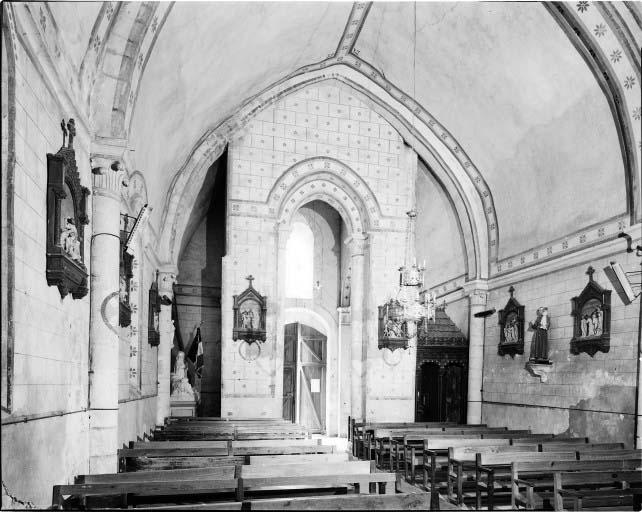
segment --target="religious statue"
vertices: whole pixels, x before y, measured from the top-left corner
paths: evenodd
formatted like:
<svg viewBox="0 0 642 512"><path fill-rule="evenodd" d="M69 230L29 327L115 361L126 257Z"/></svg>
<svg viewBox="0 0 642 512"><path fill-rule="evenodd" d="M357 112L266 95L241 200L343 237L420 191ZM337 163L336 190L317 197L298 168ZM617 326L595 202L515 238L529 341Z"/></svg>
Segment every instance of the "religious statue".
<svg viewBox="0 0 642 512"><path fill-rule="evenodd" d="M529 360L537 363L542 362L548 363L548 331L550 324L547 307L541 307L537 309L537 317L535 322L529 322L529 329L534 331L532 340Z"/></svg>
<svg viewBox="0 0 642 512"><path fill-rule="evenodd" d="M251 330L255 327L253 327L254 321L254 315L252 310L251 309L247 309L241 312L242 328L245 329Z"/></svg>
<svg viewBox="0 0 642 512"><path fill-rule="evenodd" d="M516 315L512 315L504 327L504 343L517 343L519 340L518 324Z"/></svg>
<svg viewBox="0 0 642 512"><path fill-rule="evenodd" d="M60 245L67 255L76 261L81 261L80 248L80 242L78 238L77 230L75 226L73 218L67 218L65 227L61 230Z"/></svg>
<svg viewBox="0 0 642 512"><path fill-rule="evenodd" d="M171 377L171 396L177 399L190 400L194 400L194 392L190 384L187 375L187 370L185 362L185 355L183 351L179 351L176 357L174 371Z"/></svg>

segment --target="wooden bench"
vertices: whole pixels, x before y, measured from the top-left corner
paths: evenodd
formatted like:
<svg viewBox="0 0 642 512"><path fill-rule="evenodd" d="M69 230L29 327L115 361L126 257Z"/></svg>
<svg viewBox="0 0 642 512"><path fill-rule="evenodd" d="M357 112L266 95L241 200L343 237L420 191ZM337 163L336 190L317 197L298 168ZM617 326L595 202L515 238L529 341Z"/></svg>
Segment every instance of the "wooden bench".
<svg viewBox="0 0 642 512"><path fill-rule="evenodd" d="M395 428L375 429L370 433L365 433L363 458L367 460L373 460L377 461L380 455L390 450L393 440L399 440L404 438L404 436L415 436L422 439L428 436L433 435L451 434L452 435L464 435L468 433L483 434L495 434L506 433L508 429L502 428L458 425L453 427L434 427L413 429L403 428Z"/></svg>
<svg viewBox="0 0 642 512"><path fill-rule="evenodd" d="M553 498L554 476L555 472L564 471L610 470L619 471L639 468L642 463L639 452L631 455L630 451L611 451L611 459L593 459L589 456L586 460L563 461L512 462L511 467L511 482L512 486L511 499L511 508L518 508L522 506L528 509L539 507L545 499Z"/></svg>
<svg viewBox="0 0 642 512"><path fill-rule="evenodd" d="M66 505L65 496L73 497L79 499L82 507L87 509L87 498L96 497L120 497L119 506L127 509L129 496L134 495L138 497L153 496L160 496L185 497L200 493L211 494L226 492L237 491L238 485L235 466L219 466L201 475L190 474L178 480L176 474L154 475L153 480L148 480L143 473L132 473L133 476L123 477L118 474L112 475L113 480L65 485L57 485L53 487L52 505L56 508L61 509Z"/></svg>
<svg viewBox="0 0 642 512"><path fill-rule="evenodd" d="M411 434L404 435L402 439L391 438L392 447L389 455L391 469L393 456L396 460L396 466L399 467L399 462L403 460L404 468L404 476L408 480L408 466L421 465L421 461L415 459L422 458L425 441L433 438L445 439L440 433L432 435ZM465 431L462 433L455 433L451 431L444 431L443 435L449 435L453 441L459 439L505 439L510 440L512 436L522 436L527 435L529 431L518 430L520 431L492 430L480 429L476 430ZM414 479L414 468L411 473Z"/></svg>
<svg viewBox="0 0 642 512"><path fill-rule="evenodd" d="M138 442L134 443L135 448L118 450L119 472L171 469L181 469L206 467L218 464L244 464L247 456L254 455L328 454L334 453L334 445L321 445L320 440L269 440L247 441L230 441L226 443L224 448L216 445L201 447L202 442L185 441L181 442ZM164 443L170 446L164 447Z"/></svg>
<svg viewBox="0 0 642 512"><path fill-rule="evenodd" d="M352 452L354 457L363 452L363 443L365 440L365 434L369 433L377 428L420 428L441 427L454 426L458 424L450 422L361 422L357 423L354 419L349 418L348 440L352 442Z"/></svg>
<svg viewBox="0 0 642 512"><path fill-rule="evenodd" d="M513 462L549 462L554 463L577 460L577 452L573 451L561 452L521 452L512 451L500 453L476 453L475 458L475 488L476 508L482 508L482 495L486 493L488 510L494 510L495 490L511 490L512 486L510 482L510 467ZM509 481L508 486L502 484L499 477L504 477L508 476Z"/></svg>
<svg viewBox="0 0 642 512"><path fill-rule="evenodd" d="M637 496L637 503L633 503L635 510L639 505L640 489L642 485L642 471L638 470L598 471L589 471L575 472L555 471L554 476L554 498L555 510L563 510L564 499L573 500L573 510L582 510L585 500L591 501L591 506L610 507L629 505L633 502L634 492ZM564 489L564 486L573 487L573 489ZM630 488L632 484L636 489Z"/></svg>
<svg viewBox="0 0 642 512"><path fill-rule="evenodd" d="M371 485L378 487L379 494L394 494L397 477L394 473L380 472L375 472L372 464L367 461L349 461L351 462L332 463L321 465L307 464L250 465L241 467L237 493L237 500L244 500L246 491L254 493L269 491L275 492L292 491L345 488L349 486L354 486L355 492L369 494Z"/></svg>
<svg viewBox="0 0 642 512"><path fill-rule="evenodd" d="M304 463L325 464L349 461L351 456L346 452L340 453L316 454L279 455L249 456L247 462L251 465L266 465L283 464Z"/></svg>

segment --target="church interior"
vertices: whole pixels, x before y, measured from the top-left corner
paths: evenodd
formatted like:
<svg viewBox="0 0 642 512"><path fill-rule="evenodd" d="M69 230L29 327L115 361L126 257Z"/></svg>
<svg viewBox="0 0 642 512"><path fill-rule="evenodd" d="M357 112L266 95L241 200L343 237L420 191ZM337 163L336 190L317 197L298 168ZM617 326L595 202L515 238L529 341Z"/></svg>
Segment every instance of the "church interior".
<svg viewBox="0 0 642 512"><path fill-rule="evenodd" d="M641 271L642 267L641 94L642 3L574 0L570 2L70 2L4 2L2 6L1 461L3 509L119 507L258 510L275 509L637 509L642 506Z"/></svg>

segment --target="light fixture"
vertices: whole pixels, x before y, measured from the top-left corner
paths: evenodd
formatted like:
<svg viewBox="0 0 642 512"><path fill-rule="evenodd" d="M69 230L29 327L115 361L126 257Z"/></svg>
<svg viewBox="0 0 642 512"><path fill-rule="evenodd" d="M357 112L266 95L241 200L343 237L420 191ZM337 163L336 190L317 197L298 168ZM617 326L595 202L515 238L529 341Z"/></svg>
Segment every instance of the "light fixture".
<svg viewBox="0 0 642 512"><path fill-rule="evenodd" d="M405 321L418 322L422 320L434 319L436 304L436 299L434 293L421 292L424 283L425 259L422 265L418 265L415 257L413 256L415 244L415 224L417 213L414 209L407 212L408 218L408 229L406 235L405 260L403 266L399 268L399 288L396 299L399 303L403 311L402 316Z"/></svg>

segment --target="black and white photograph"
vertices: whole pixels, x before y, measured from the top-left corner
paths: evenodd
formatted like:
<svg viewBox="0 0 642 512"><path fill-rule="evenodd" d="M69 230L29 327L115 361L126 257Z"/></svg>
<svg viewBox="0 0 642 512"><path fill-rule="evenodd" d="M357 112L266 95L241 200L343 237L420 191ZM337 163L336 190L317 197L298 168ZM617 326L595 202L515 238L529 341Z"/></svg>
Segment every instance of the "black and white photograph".
<svg viewBox="0 0 642 512"><path fill-rule="evenodd" d="M642 1L346 1L341 0L7 1L1 7L0 355L1 509L112 510L642 510Z"/></svg>

